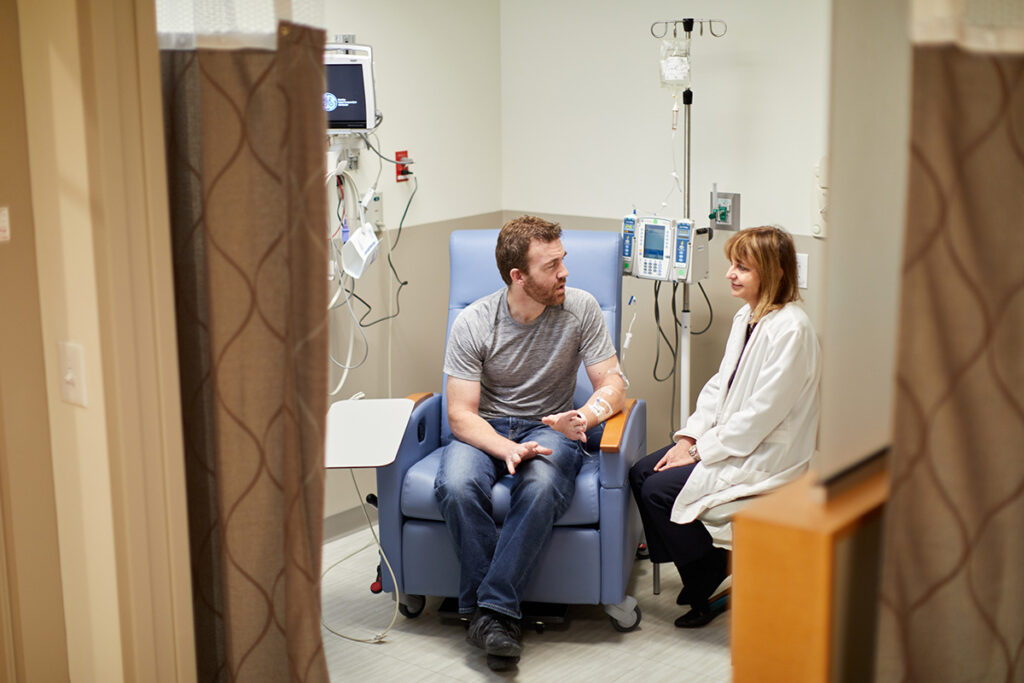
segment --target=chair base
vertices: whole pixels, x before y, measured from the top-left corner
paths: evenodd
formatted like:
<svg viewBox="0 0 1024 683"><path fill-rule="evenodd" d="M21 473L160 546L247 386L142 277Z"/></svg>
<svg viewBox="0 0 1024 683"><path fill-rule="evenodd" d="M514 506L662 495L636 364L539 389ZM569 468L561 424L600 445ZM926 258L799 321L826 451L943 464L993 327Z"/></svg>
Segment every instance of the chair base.
<svg viewBox="0 0 1024 683"><path fill-rule="evenodd" d="M524 627L532 628L541 634L548 624L561 624L567 622L568 605L562 604L531 602L524 602L521 606L523 617L522 622ZM459 614L458 607L458 598L449 597L444 599L437 611L439 618L446 620L456 620L468 625L471 615Z"/></svg>

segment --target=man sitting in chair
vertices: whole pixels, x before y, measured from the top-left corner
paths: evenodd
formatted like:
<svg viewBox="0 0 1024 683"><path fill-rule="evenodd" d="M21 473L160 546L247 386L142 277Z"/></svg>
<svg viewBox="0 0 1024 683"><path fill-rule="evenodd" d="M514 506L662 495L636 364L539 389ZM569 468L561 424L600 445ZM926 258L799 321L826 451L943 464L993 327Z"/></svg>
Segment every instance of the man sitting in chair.
<svg viewBox="0 0 1024 683"><path fill-rule="evenodd" d="M444 451L435 482L435 493L461 565L459 612L473 615L466 640L486 651L488 667L499 671L518 663L521 651L521 601L556 520L567 510L573 498L576 478L583 461L586 432L622 409L626 386L598 301L586 291L567 287L560 225L525 215L506 224L499 233L496 250L498 268L507 287L474 302L457 317L449 335L444 366L447 377L448 416L453 438ZM500 529L492 518L491 487L505 474L512 475L510 507ZM595 391L580 410L572 409L577 371L582 361Z"/></svg>

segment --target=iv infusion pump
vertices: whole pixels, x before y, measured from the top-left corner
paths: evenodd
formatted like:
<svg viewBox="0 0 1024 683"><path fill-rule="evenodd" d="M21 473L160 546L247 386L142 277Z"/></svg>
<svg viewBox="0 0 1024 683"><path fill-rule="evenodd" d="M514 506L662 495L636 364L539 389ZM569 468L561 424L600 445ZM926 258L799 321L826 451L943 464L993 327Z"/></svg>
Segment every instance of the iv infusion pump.
<svg viewBox="0 0 1024 683"><path fill-rule="evenodd" d="M692 284L707 278L709 267L708 252L709 232L707 228L694 229L692 219L675 220L662 217L629 215L624 218L622 226L622 259L623 273L646 279L683 282Z"/></svg>

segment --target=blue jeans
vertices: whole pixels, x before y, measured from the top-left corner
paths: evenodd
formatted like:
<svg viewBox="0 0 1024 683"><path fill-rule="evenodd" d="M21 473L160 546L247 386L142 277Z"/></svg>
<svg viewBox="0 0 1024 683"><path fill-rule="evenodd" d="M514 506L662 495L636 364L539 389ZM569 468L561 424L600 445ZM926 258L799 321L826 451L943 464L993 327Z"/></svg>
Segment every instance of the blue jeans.
<svg viewBox="0 0 1024 683"><path fill-rule="evenodd" d="M508 417L488 421L499 434L519 443L534 441L552 450L551 455L538 455L520 464L511 478L510 508L499 530L492 516L492 486L507 473L506 463L454 438L444 449L435 482L435 492L445 522L454 542L461 567L459 613L472 613L476 607L484 607L517 619L521 617L520 605L524 591L529 584L543 549L551 536L554 523L569 507L575 491L575 481L585 455L580 442L573 441L539 421Z"/></svg>

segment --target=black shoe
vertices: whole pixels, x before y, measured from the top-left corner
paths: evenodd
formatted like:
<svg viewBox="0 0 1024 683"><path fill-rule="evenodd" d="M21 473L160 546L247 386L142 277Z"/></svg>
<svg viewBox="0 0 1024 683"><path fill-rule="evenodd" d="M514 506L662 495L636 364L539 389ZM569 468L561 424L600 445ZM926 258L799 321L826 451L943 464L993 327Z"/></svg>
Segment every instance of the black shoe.
<svg viewBox="0 0 1024 683"><path fill-rule="evenodd" d="M471 644L481 649L485 649L486 645L486 636L495 619L490 613L477 609L469 625L466 640Z"/></svg>
<svg viewBox="0 0 1024 683"><path fill-rule="evenodd" d="M488 668L493 671L504 671L513 668L520 660L519 656L510 657L497 655L488 654L486 659Z"/></svg>
<svg viewBox="0 0 1024 683"><path fill-rule="evenodd" d="M699 607L694 607L689 611L676 619L674 623L676 627L685 628L699 628L704 627L725 611L724 601L716 601L716 605L709 605L705 604Z"/></svg>
<svg viewBox="0 0 1024 683"><path fill-rule="evenodd" d="M493 655L506 658L513 658L517 661L522 649L521 640L521 629L517 621L504 615L489 610L479 609L469 627L467 641L475 646L485 650L489 656Z"/></svg>

